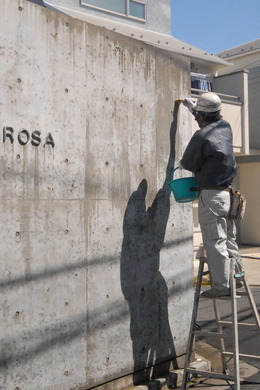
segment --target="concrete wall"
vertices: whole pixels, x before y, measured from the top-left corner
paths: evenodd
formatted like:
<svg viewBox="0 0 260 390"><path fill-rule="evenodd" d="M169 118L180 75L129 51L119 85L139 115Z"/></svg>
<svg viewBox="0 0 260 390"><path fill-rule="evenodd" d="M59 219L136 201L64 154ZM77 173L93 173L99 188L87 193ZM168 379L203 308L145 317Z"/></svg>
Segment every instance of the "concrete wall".
<svg viewBox="0 0 260 390"><path fill-rule="evenodd" d="M29 2L20 0L2 0L0 16L1 35L0 102L1 121L0 176L1 307L0 314L1 358L0 389L51 390L85 389L146 368L143 378L148 379L151 365L167 360L166 369L172 359L185 353L193 296L192 231L192 205L176 203L168 188L174 161L179 159L190 136L190 121L186 108L172 109L175 98L189 95L189 60L68 17Z"/></svg>

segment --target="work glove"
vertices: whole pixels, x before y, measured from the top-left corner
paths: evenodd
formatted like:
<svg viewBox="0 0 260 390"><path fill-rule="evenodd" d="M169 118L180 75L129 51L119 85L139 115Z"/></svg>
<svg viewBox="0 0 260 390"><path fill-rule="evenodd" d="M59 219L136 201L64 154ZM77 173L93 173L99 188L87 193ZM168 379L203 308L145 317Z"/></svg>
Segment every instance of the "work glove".
<svg viewBox="0 0 260 390"><path fill-rule="evenodd" d="M196 104L196 103L193 99L189 98L185 98L183 101L184 106L186 106L189 110L192 114L194 109L194 108Z"/></svg>

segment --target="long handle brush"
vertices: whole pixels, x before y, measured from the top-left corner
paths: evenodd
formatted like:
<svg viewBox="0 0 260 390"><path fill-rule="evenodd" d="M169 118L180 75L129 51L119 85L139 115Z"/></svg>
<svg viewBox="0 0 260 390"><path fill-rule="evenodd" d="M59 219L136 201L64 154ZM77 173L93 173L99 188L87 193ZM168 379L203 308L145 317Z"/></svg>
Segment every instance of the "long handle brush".
<svg viewBox="0 0 260 390"><path fill-rule="evenodd" d="M183 101L184 103L184 99L177 99L174 101L178 104L182 103Z"/></svg>

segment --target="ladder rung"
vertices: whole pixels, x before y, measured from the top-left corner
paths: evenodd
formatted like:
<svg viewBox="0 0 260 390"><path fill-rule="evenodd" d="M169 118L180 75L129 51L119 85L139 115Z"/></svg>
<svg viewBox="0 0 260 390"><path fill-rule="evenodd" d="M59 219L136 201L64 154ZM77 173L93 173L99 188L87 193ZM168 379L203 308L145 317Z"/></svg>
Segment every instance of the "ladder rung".
<svg viewBox="0 0 260 390"><path fill-rule="evenodd" d="M230 300L233 298L230 296L222 296L214 299L223 300ZM241 297L240 292L239 296L237 293L235 296L236 299L240 299Z"/></svg>
<svg viewBox="0 0 260 390"><path fill-rule="evenodd" d="M245 354L239 353L239 357L251 358L256 359L260 359L260 356L255 355ZM222 355L229 356L233 356L233 352L225 351L221 352L224 354Z"/></svg>
<svg viewBox="0 0 260 390"><path fill-rule="evenodd" d="M255 330L258 330L258 328L256 324L252 323L244 323L238 322L237 325L242 326L256 327L255 328ZM217 321L217 323L222 324L227 324L231 325L234 323L231 321L219 320L221 321Z"/></svg>
<svg viewBox="0 0 260 390"><path fill-rule="evenodd" d="M248 296L248 295L247 291L237 291L236 294L240 297L244 296Z"/></svg>
<svg viewBox="0 0 260 390"><path fill-rule="evenodd" d="M193 334L195 335L202 336L206 336L210 335L213 336L217 336L221 338L222 338L231 337L229 336L228 336L222 333L217 332L213 332L209 331L208 332L204 331L194 331Z"/></svg>
<svg viewBox="0 0 260 390"><path fill-rule="evenodd" d="M197 369L191 368L187 368L186 372L192 373L198 375L200 375L204 377L208 377L218 379L222 379L235 381L235 377L233 376L220 373L213 372L207 371L195 370Z"/></svg>

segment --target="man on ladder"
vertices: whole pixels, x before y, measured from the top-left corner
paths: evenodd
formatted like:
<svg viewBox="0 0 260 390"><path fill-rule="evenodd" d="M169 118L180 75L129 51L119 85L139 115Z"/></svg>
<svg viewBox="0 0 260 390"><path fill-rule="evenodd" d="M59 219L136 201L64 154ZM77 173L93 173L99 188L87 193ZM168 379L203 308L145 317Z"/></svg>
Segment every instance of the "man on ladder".
<svg viewBox="0 0 260 390"><path fill-rule="evenodd" d="M186 99L182 100L183 104L189 108L198 123L200 129L195 132L187 146L180 162L181 167L194 173L200 191L199 202L199 218L204 246L207 256L207 260L212 282L212 288L202 293L203 297L214 298L231 295L230 282L230 273L231 259L235 259L236 267L236 272L242 272L242 263L238 248L236 241L236 228L234 220L229 218L229 213L231 205L231 188L232 182L236 175L237 168L233 152L233 142L232 131L229 123L224 120L221 115L221 100L217 95L211 92L207 92L200 95L196 103L191 99ZM237 287L242 287L242 282L237 279Z"/></svg>
<svg viewBox="0 0 260 390"><path fill-rule="evenodd" d="M232 182L236 175L236 164L233 152L233 143L231 126L221 117L221 100L216 94L210 92L200 95L196 103L189 99L181 100L190 110L201 128L195 132L184 152L180 164L183 168L193 172L200 191L199 202L199 221L201 226L204 248L208 257L200 259L200 264L192 314L192 318L183 375L182 390L186 390L189 376L198 375L207 378L214 378L234 382L234 390L240 390L239 365L239 357L244 355L239 353L237 306L237 297L244 294L237 294L236 289L244 285L255 320L256 331L260 331L260 321L257 309L249 286L245 278L241 259L236 241L236 228L234 219L230 216L233 211L232 202L234 195L232 189ZM194 342L194 338L197 333L196 326L196 320L200 296L213 299L217 327L218 331L214 333L221 341L221 353L223 365L223 373L217 373L200 371L190 366L191 354ZM233 339L233 352L225 351L224 337L222 323L228 324L228 322L221 320L216 300L231 296L232 318L231 322ZM212 288L200 294L204 262L208 263L212 284ZM228 375L227 360L232 355L234 362L234 375ZM240 218L235 211L235 217ZM258 356L249 355L257 359ZM245 324L249 327L253 324Z"/></svg>

